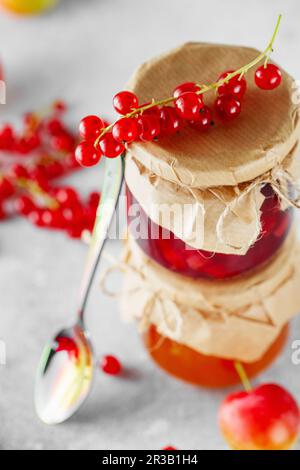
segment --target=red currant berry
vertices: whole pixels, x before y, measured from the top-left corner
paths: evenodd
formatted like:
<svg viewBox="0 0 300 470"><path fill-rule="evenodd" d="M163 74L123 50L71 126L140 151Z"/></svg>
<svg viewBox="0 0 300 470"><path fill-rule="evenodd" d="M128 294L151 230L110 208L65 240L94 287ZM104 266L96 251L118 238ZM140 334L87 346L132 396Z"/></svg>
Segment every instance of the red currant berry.
<svg viewBox="0 0 300 470"><path fill-rule="evenodd" d="M280 69L276 65L272 64L268 64L265 66L263 65L258 68L255 73L255 82L258 87L264 90L272 90L279 86L282 80L282 75Z"/></svg>
<svg viewBox="0 0 300 470"><path fill-rule="evenodd" d="M18 164L16 164L12 166L10 170L10 173L13 178L28 178L29 174L27 169L22 165Z"/></svg>
<svg viewBox="0 0 300 470"><path fill-rule="evenodd" d="M18 197L15 202L15 208L16 212L22 215L27 215L36 208L31 198L27 196L23 195L23 196Z"/></svg>
<svg viewBox="0 0 300 470"><path fill-rule="evenodd" d="M203 103L200 97L196 93L192 92L185 92L178 97L175 102L175 105L178 115L182 118L189 120L194 120L198 115L200 110L203 106Z"/></svg>
<svg viewBox="0 0 300 470"><path fill-rule="evenodd" d="M232 95L238 99L239 100L241 100L245 93L246 92L247 84L246 80L244 76L241 77L238 75L229 80L229 81L224 83L218 87L218 94L221 95ZM235 71L230 70L223 73L223 74L219 76L218 81L221 80L225 79L228 75L234 72Z"/></svg>
<svg viewBox="0 0 300 470"><path fill-rule="evenodd" d="M28 215L28 220L33 224L39 227L45 226L44 225L42 215L43 209L39 208L35 208L35 209L29 212Z"/></svg>
<svg viewBox="0 0 300 470"><path fill-rule="evenodd" d="M138 100L137 96L133 93L129 91L121 91L114 96L113 101L113 105L115 110L120 114L124 115L130 112L134 109L138 107Z"/></svg>
<svg viewBox="0 0 300 470"><path fill-rule="evenodd" d="M160 111L159 116L160 120L161 134L165 136L169 136L179 132L182 126L182 122L176 111L174 107L168 106L164 106Z"/></svg>
<svg viewBox="0 0 300 470"><path fill-rule="evenodd" d="M197 130L203 131L207 131L211 126L213 123L212 117L212 113L211 109L207 106L205 105L200 111L199 115L197 119L189 122L190 126Z"/></svg>
<svg viewBox="0 0 300 470"><path fill-rule="evenodd" d="M185 82L178 86L174 89L173 94L174 98L177 98L186 92L195 92L201 89L200 88L195 82Z"/></svg>
<svg viewBox="0 0 300 470"><path fill-rule="evenodd" d="M88 206L91 207L95 207L97 208L99 204L100 200L100 193L95 191L93 192L91 192L88 199Z"/></svg>
<svg viewBox="0 0 300 470"><path fill-rule="evenodd" d="M121 372L122 368L120 361L114 356L110 355L107 355L103 357L101 365L102 370L107 374L113 375L117 375Z"/></svg>
<svg viewBox="0 0 300 470"><path fill-rule="evenodd" d="M55 193L55 197L60 206L71 206L78 203L79 199L79 196L76 190L70 187L65 187L63 188L59 188L54 191Z"/></svg>
<svg viewBox="0 0 300 470"><path fill-rule="evenodd" d="M53 161L45 167L46 174L48 179L51 179L56 178L60 176L64 173L64 168L62 164L58 161Z"/></svg>
<svg viewBox="0 0 300 470"><path fill-rule="evenodd" d="M160 124L159 119L156 115L152 114L143 114L137 118L137 121L139 133L139 138L144 141L152 141L159 135L160 131Z"/></svg>
<svg viewBox="0 0 300 470"><path fill-rule="evenodd" d="M45 127L46 130L50 135L55 136L64 132L65 132L65 129L62 123L59 119L54 118L47 121L46 120Z"/></svg>
<svg viewBox="0 0 300 470"><path fill-rule="evenodd" d="M241 103L237 99L230 95L222 95L217 98L215 104L215 108L218 113L222 119L227 120L232 120L238 117L241 111Z"/></svg>
<svg viewBox="0 0 300 470"><path fill-rule="evenodd" d="M74 139L72 135L66 132L64 132L60 134L52 137L51 144L54 150L61 152L71 152L74 148Z"/></svg>
<svg viewBox="0 0 300 470"><path fill-rule="evenodd" d="M167 446L162 449L163 450L170 451L177 450L175 447L171 446Z"/></svg>
<svg viewBox="0 0 300 470"><path fill-rule="evenodd" d="M124 145L116 140L111 132L107 132L104 136L102 140L100 141L99 146L101 150L101 151L106 157L110 158L114 158L120 155L125 150Z"/></svg>
<svg viewBox="0 0 300 470"><path fill-rule="evenodd" d="M77 226L72 226L67 229L67 233L70 238L79 239L81 238L84 227L79 225Z"/></svg>
<svg viewBox="0 0 300 470"><path fill-rule="evenodd" d="M75 152L75 157L78 163L83 166L92 166L98 163L101 157L101 153L100 151L95 149L93 143L91 143L87 141L84 141L77 145Z"/></svg>
<svg viewBox="0 0 300 470"><path fill-rule="evenodd" d="M15 190L15 189L12 183L6 178L2 178L0 181L0 200L2 200L10 197L14 194Z"/></svg>
<svg viewBox="0 0 300 470"><path fill-rule="evenodd" d="M104 126L103 120L98 117L99 116L92 115L90 115L85 117L80 121L79 128L79 132L82 138L86 140L93 139L95 139L100 133Z"/></svg>
<svg viewBox="0 0 300 470"><path fill-rule="evenodd" d="M7 150L12 150L14 146L15 142L15 138L13 130L11 126L9 125L4 125L0 130L0 149Z"/></svg>
<svg viewBox="0 0 300 470"><path fill-rule="evenodd" d="M124 143L128 143L132 142L137 139L138 135L138 129L137 120L134 118L123 118L119 120L118 120L113 127L112 132L114 138L119 142Z"/></svg>

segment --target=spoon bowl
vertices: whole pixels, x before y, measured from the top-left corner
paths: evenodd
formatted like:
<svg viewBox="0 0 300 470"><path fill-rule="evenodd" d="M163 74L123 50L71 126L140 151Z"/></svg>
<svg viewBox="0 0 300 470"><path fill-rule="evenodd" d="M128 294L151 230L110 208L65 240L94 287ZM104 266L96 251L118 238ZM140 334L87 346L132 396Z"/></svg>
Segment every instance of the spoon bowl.
<svg viewBox="0 0 300 470"><path fill-rule="evenodd" d="M46 345L42 354L37 372L39 379L36 383L35 390L35 405L37 413L41 420L48 424L58 424L68 419L82 405L89 393L91 387L93 376L93 358L92 347L86 332L78 322L75 326L61 330L50 343Z"/></svg>

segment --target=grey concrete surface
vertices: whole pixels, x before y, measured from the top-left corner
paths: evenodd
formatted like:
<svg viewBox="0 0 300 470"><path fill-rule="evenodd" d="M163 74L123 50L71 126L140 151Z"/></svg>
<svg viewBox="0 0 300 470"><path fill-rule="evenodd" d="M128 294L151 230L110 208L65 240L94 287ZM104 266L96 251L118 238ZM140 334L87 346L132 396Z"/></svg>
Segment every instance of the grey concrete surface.
<svg viewBox="0 0 300 470"><path fill-rule="evenodd" d="M217 409L226 392L198 389L170 378L155 367L145 353L134 325L125 325L119 320L117 301L103 297L95 284L89 305L88 322L98 354L113 353L120 357L130 373L124 378L111 378L100 373L96 377L92 395L81 411L67 423L54 427L45 426L36 418L33 407L33 384L36 365L44 342L57 328L71 321L86 248L82 243L68 240L63 234L37 230L21 219L0 224L0 337L7 345L7 364L0 366L0 449L158 449L169 444L182 449L225 449L226 445L219 434L216 422ZM111 116L111 96L121 88L137 65L146 59L183 42L197 40L241 44L263 48L268 40L278 13L284 12L284 20L276 45L275 58L296 77L300 79L300 66L298 61L300 4L298 0L241 2L237 0L208 2L193 0L126 0L62 0L58 8L45 16L25 19L0 13L0 55L4 64L8 87L8 104L0 107L0 121L17 119L22 111L38 108L61 96L72 104L68 119L75 124L85 113L98 113ZM296 320L285 352L259 380L274 381L287 385L300 401L300 367L291 364L291 340L300 337L300 321ZM72 176L71 181L84 191L101 185L101 168ZM109 250L116 255L120 249L120 242L110 242ZM111 281L117 287L120 283L120 277L116 274Z"/></svg>

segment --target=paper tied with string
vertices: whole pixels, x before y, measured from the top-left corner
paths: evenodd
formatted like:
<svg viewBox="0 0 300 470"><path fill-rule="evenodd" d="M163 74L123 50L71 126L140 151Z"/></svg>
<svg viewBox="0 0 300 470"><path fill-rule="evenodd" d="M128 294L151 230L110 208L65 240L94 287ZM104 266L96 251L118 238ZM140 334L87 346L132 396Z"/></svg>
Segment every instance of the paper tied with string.
<svg viewBox="0 0 300 470"><path fill-rule="evenodd" d="M238 119L229 123L220 122L215 116L215 124L209 132L199 132L187 126L177 135L159 138L157 142L134 142L129 146L127 154L126 182L131 192L152 221L171 231L193 248L215 252L244 255L260 234L260 212L264 199L260 191L263 184L270 183L280 197L282 208L299 204L299 189L297 185L299 174L295 169L295 160L300 131L299 108L295 102L295 81L282 69L282 83L277 89L270 91L261 90L254 83L254 70L250 69L247 74L247 90L242 102L242 111ZM234 70L250 62L260 53L256 49L243 47L198 43L188 43L159 57L153 59L140 66L131 79L127 88L133 90L139 97L141 103L165 98L171 95L175 86L186 81L208 84L214 81L226 70ZM213 108L215 92L204 93L204 102Z"/></svg>
<svg viewBox="0 0 300 470"><path fill-rule="evenodd" d="M247 183L241 183L235 186L227 186L202 189L194 188L169 181L151 172L132 155L127 155L125 176L127 185L136 200L152 222L172 232L186 243L187 247L220 253L244 255L259 236L261 231L261 208L265 198L261 191L263 185L269 183L278 195L281 203L281 209L285 210L290 206L298 206L300 201L299 197L300 193L296 179L300 175L299 168L299 159L294 158L297 149L296 145L283 162L275 168ZM140 217L141 225L143 220L139 212L139 208L129 207L129 215ZM136 236L143 236L143 229L140 227ZM148 232L145 227L145 235L148 236Z"/></svg>
<svg viewBox="0 0 300 470"><path fill-rule="evenodd" d="M268 264L253 272L231 280L213 281L191 279L172 272L155 263L142 252L133 239L129 238L124 259L125 275L121 297L121 309L123 318L137 321L142 331L153 323L160 334L187 346L203 354L249 362L258 361L280 334L285 324L298 312L300 304L300 247L292 231L282 247Z"/></svg>

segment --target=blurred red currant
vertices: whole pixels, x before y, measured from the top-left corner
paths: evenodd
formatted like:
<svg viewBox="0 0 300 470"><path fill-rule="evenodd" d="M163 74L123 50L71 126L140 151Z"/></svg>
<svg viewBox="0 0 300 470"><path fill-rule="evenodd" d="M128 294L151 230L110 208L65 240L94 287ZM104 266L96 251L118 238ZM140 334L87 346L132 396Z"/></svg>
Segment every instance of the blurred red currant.
<svg viewBox="0 0 300 470"><path fill-rule="evenodd" d="M215 108L221 118L225 120L232 120L238 117L241 111L241 106L240 102L236 98L231 95L222 95L217 98L215 104Z"/></svg>
<svg viewBox="0 0 300 470"><path fill-rule="evenodd" d="M32 211L34 210L35 206L31 198L25 195L18 197L15 201L15 208L16 212L22 215L27 215Z"/></svg>
<svg viewBox="0 0 300 470"><path fill-rule="evenodd" d="M4 125L0 130L0 149L7 150L11 150L14 146L15 142L15 138L14 134L13 129L10 125Z"/></svg>
<svg viewBox="0 0 300 470"><path fill-rule="evenodd" d="M55 195L55 197L58 203L63 206L70 206L79 202L79 196L76 190L70 187L61 187L63 188L59 188L54 191Z"/></svg>
<svg viewBox="0 0 300 470"><path fill-rule="evenodd" d="M167 136L172 135L178 132L182 126L182 122L176 111L174 107L168 106L164 106L160 111L159 116L160 120L161 134Z"/></svg>
<svg viewBox="0 0 300 470"><path fill-rule="evenodd" d="M138 100L137 96L133 93L129 91L121 91L114 96L113 101L113 105L115 110L120 114L124 115L130 112L134 109L138 107Z"/></svg>
<svg viewBox="0 0 300 470"><path fill-rule="evenodd" d="M138 136L138 129L137 120L134 118L122 118L115 123L112 130L113 137L119 142L124 143L129 143L135 141Z"/></svg>
<svg viewBox="0 0 300 470"><path fill-rule="evenodd" d="M159 119L156 115L152 114L141 114L137 119L138 128L139 134L139 138L144 141L152 141L159 135L160 131L160 124Z"/></svg>
<svg viewBox="0 0 300 470"><path fill-rule="evenodd" d="M14 186L13 185L7 178L3 177L0 180L0 200L2 200L10 197L14 194L15 190Z"/></svg>
<svg viewBox="0 0 300 470"><path fill-rule="evenodd" d="M206 131L212 126L213 122L213 118L211 109L207 106L205 105L200 111L197 119L189 122L190 126L197 130L204 131Z"/></svg>
<svg viewBox="0 0 300 470"><path fill-rule="evenodd" d="M246 80L244 76L237 75L229 80L229 81L224 83L218 87L218 94L221 95L231 95L235 97L239 100L241 100L245 93L246 92L247 84ZM218 81L221 80L225 79L228 75L234 72L233 70L230 70L225 72L219 76Z"/></svg>
<svg viewBox="0 0 300 470"><path fill-rule="evenodd" d="M195 82L185 82L175 88L173 92L173 96L176 98L177 98L186 92L195 92L201 89L200 88Z"/></svg>
<svg viewBox="0 0 300 470"><path fill-rule="evenodd" d="M120 361L114 356L110 355L107 355L102 358L101 367L103 371L107 374L112 375L117 375L121 372L122 368Z"/></svg>
<svg viewBox="0 0 300 470"><path fill-rule="evenodd" d="M95 191L93 192L91 192L88 199L88 205L91 207L98 207L98 205L100 201L100 193Z"/></svg>
<svg viewBox="0 0 300 470"><path fill-rule="evenodd" d="M95 149L93 143L91 143L87 141L84 141L77 145L75 152L75 157L78 163L83 166L88 166L86 167L92 166L98 163L101 157L101 153L100 151Z"/></svg>
<svg viewBox="0 0 300 470"><path fill-rule="evenodd" d="M60 120L56 118L52 118L45 122L45 124L44 124L47 131L50 135L55 136L64 132L65 132L65 129L63 124Z"/></svg>
<svg viewBox="0 0 300 470"><path fill-rule="evenodd" d="M13 178L28 178L29 174L27 168L20 164L14 164L10 169L10 173Z"/></svg>
<svg viewBox="0 0 300 470"><path fill-rule="evenodd" d="M282 80L282 75L280 69L276 65L272 64L268 64L265 66L263 65L258 68L255 73L255 82L258 87L264 90L272 90L279 86Z"/></svg>
<svg viewBox="0 0 300 470"><path fill-rule="evenodd" d="M99 144L101 151L106 157L110 158L114 158L120 155L125 150L124 145L116 140L111 132L107 132L102 139Z"/></svg>
<svg viewBox="0 0 300 470"><path fill-rule="evenodd" d="M60 152L71 152L74 148L75 142L74 144L74 139L72 135L66 132L63 132L63 133L53 136L51 142L53 149Z"/></svg>
<svg viewBox="0 0 300 470"><path fill-rule="evenodd" d="M175 102L175 107L179 116L182 118L189 120L193 120L197 117L200 110L203 106L202 100L196 93L192 92L185 92L178 97Z"/></svg>
<svg viewBox="0 0 300 470"><path fill-rule="evenodd" d="M104 122L98 116L92 115L90 115L85 117L80 121L79 128L79 132L82 138L86 140L93 139L95 139L100 133L104 126Z"/></svg>

